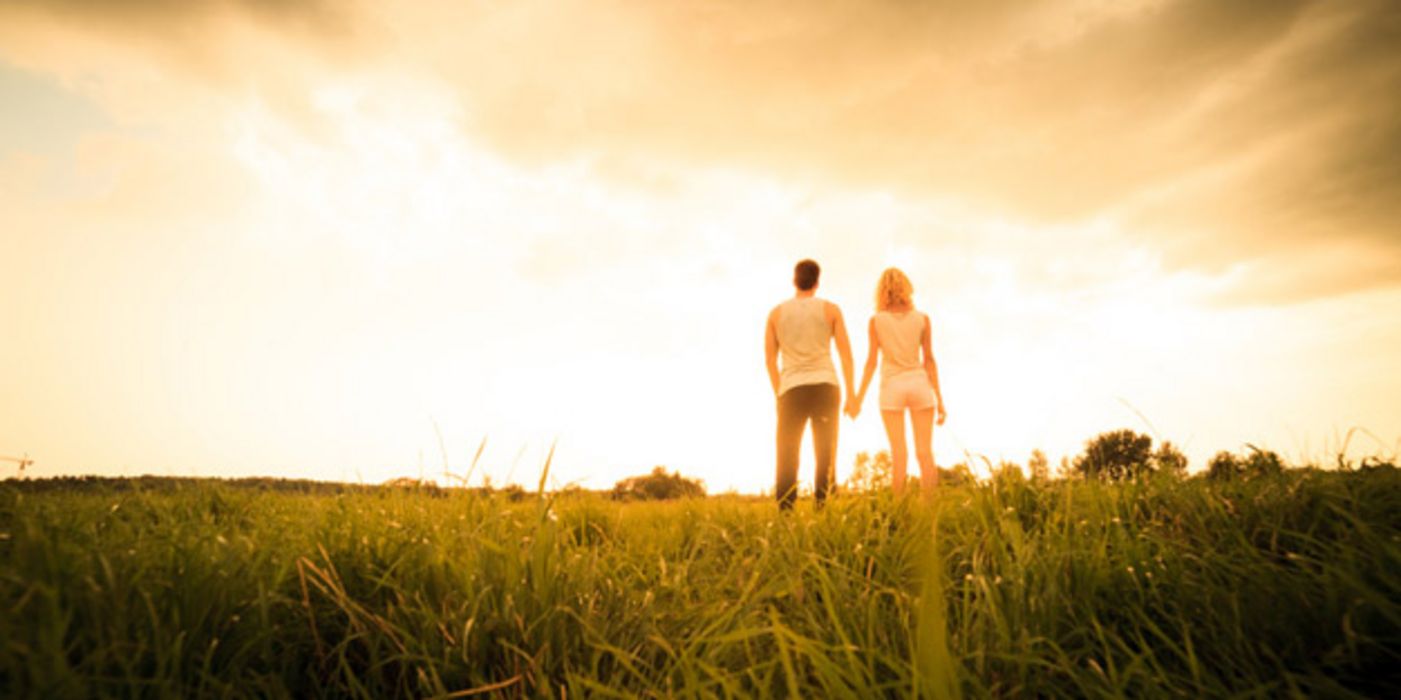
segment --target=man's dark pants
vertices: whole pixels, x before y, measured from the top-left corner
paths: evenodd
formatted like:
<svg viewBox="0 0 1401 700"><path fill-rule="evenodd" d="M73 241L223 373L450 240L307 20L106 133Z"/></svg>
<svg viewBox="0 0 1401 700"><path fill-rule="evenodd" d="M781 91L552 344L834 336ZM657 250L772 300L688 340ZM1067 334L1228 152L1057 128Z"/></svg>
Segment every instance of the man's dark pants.
<svg viewBox="0 0 1401 700"><path fill-rule="evenodd" d="M806 424L811 420L816 468L814 481L816 504L822 505L835 478L833 465L837 443L840 401L840 391L836 385L823 383L796 386L782 393L778 400L776 495L780 508L787 509L792 507L795 500L801 441Z"/></svg>

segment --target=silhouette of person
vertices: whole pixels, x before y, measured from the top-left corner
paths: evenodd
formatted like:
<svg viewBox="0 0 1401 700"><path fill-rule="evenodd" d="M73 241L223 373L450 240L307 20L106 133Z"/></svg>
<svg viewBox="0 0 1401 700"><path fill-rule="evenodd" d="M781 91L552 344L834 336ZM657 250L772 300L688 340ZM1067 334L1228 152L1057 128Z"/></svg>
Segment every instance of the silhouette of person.
<svg viewBox="0 0 1401 700"><path fill-rule="evenodd" d="M780 509L792 509L796 496L801 440L807 425L811 421L816 467L814 482L815 501L818 507L822 506L835 480L834 461L837 443L841 390L831 356L831 344L834 339L841 360L848 407L854 402L853 365L849 341L841 311L837 305L816 296L821 268L814 260L804 259L795 265L793 282L796 289L794 296L773 308L766 322L766 366L777 402L776 463L775 493Z"/></svg>
<svg viewBox="0 0 1401 700"><path fill-rule="evenodd" d="M939 479L932 453L932 426L935 421L941 426L946 420L946 412L940 389L937 366L931 347L931 327L929 317L915 309L912 299L913 287L907 276L898 268L887 268L879 279L875 298L877 311L868 324L869 348L860 389L847 411L853 419L858 415L877 364L877 356L881 358L881 379L879 406L889 441L892 467L892 490L902 494L906 482L907 450L905 439L904 415L909 411L915 440L915 449L921 472L920 489L926 497L930 496Z"/></svg>

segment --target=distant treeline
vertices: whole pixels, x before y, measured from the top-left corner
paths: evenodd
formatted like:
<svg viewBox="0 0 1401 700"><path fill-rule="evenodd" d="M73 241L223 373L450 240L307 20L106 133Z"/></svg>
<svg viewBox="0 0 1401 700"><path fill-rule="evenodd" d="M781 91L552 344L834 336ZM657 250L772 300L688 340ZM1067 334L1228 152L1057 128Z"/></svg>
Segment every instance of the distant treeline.
<svg viewBox="0 0 1401 700"><path fill-rule="evenodd" d="M434 481L402 477L378 484L371 484L263 477L226 478L141 475L136 477L72 476L0 481L1 485L27 492L60 491L174 491L203 488L212 485L261 491L315 495L409 491L435 497L459 494L501 495L510 500L522 500L537 493L519 485L465 487L440 485ZM1024 467L1009 461L984 460L990 481L997 483L1027 479L1039 484L1058 479L1124 481L1166 477L1189 478L1188 458L1170 441L1155 446L1151 437L1126 429L1105 432L1087 441L1081 455L1063 458L1058 468L1053 468L1043 451L1034 450ZM707 491L704 482L657 465L650 472L618 481L611 489L591 490L572 484L552 492L559 494L596 494L618 500L663 500L706 497ZM1275 452L1250 445L1241 453L1219 452L1191 477L1218 481L1234 481L1278 474L1289 469L1310 469L1319 465L1289 465ZM844 489L854 491L879 491L890 487L892 466L888 451L860 452L843 482ZM1333 467L1340 471L1396 469L1396 458L1369 457L1354 462L1339 454ZM954 486L979 480L968 460L938 469L941 485Z"/></svg>
<svg viewBox="0 0 1401 700"><path fill-rule="evenodd" d="M0 484L25 492L64 491L88 491L103 492L199 490L215 485L233 488L286 493L302 493L312 495L332 495L346 493L370 493L380 491L417 490L433 493L443 493L449 491L433 482L402 478L379 484L368 484L265 477L221 478L142 475L134 477L82 476L67 476L31 479L7 479ZM455 488L451 491L474 492L510 491L513 489L468 488Z"/></svg>
<svg viewBox="0 0 1401 700"><path fill-rule="evenodd" d="M59 491L112 493L149 491L162 492L199 491L212 486L259 491L316 495L406 492L414 492L432 496L445 496L451 493L460 494L499 495L511 500L521 500L536 494L519 485L468 487L444 487L431 480L421 480L404 477L377 484L370 484L264 477L222 478L143 475L132 477L93 476L89 475L0 480L0 486L28 493ZM618 500L661 500L684 497L704 497L706 493L702 482L665 471L658 466L652 473L622 480L611 489L592 490L573 485L553 491L559 494L594 494Z"/></svg>

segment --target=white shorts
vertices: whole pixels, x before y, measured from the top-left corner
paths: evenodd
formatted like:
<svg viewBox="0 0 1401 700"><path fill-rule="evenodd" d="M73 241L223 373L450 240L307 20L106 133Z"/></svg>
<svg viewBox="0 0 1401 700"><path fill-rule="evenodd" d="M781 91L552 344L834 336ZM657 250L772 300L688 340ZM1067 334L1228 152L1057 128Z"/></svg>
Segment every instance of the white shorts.
<svg viewBox="0 0 1401 700"><path fill-rule="evenodd" d="M917 372L906 372L884 379L881 385L879 398L880 410L885 411L922 410L935 408L934 392L926 373L922 370Z"/></svg>

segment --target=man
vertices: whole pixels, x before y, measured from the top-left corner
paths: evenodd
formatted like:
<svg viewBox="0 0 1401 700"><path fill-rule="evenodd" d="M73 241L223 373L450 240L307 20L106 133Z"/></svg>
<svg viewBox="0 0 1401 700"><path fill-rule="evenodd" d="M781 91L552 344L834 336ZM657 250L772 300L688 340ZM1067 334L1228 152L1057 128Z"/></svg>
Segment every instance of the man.
<svg viewBox="0 0 1401 700"><path fill-rule="evenodd" d="M795 296L778 305L769 314L766 327L766 365L777 403L777 461L775 494L781 509L791 509L795 500L801 440L809 420L812 424L814 453L816 458L815 497L817 506L821 507L835 479L833 465L837 443L841 390L831 358L830 347L834 338L841 358L847 405L855 405L853 393L853 365L848 336L839 306L815 296L821 269L814 260L806 259L796 264L794 272Z"/></svg>

